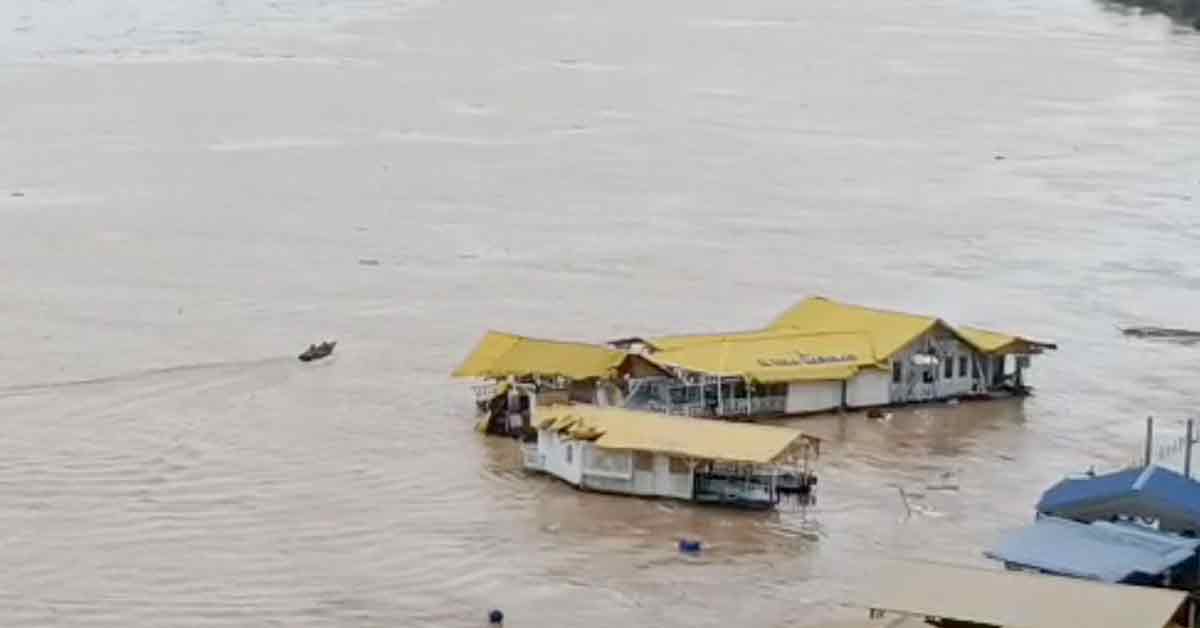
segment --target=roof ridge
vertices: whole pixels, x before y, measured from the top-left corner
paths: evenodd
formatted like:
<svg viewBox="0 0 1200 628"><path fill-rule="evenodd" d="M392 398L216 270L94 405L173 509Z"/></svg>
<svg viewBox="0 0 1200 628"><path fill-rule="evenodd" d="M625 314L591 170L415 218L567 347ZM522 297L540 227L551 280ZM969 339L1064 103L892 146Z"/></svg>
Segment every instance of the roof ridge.
<svg viewBox="0 0 1200 628"><path fill-rule="evenodd" d="M618 353L628 353L602 343L596 343L584 341L564 340L536 337L519 334L492 329L490 329L484 334L484 338L490 334L499 334L522 340L552 344L564 345L581 346L601 349Z"/></svg>
<svg viewBox="0 0 1200 628"><path fill-rule="evenodd" d="M932 319L939 319L939 317L925 314L919 314L881 307L850 303L828 299L823 299L842 306L883 314L904 316L913 318Z"/></svg>
<svg viewBox="0 0 1200 628"><path fill-rule="evenodd" d="M937 317L925 314L919 314L875 306L852 303L827 297L822 295L813 295L803 298L795 302L776 317L776 320L805 303L811 301L822 301L844 307L851 308L883 314L906 316L906 317L931 319Z"/></svg>

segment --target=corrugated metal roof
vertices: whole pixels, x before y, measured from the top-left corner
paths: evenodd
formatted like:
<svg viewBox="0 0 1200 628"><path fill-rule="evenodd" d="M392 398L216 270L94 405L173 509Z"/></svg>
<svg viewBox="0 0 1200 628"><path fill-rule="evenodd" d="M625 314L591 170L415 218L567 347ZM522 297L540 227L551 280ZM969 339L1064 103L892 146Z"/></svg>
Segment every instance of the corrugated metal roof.
<svg viewBox="0 0 1200 628"><path fill-rule="evenodd" d="M1054 349L1055 345L998 332L969 327L957 327L935 317L898 312L844 303L821 297L810 297L797 304L780 315L768 328L777 330L790 329L811 333L848 332L863 333L870 336L878 360L887 359L923 334L940 326L985 353L1003 354L1013 352L1039 352L1044 349Z"/></svg>
<svg viewBox="0 0 1200 628"><path fill-rule="evenodd" d="M779 331L724 336L698 337L682 340L667 340L658 344L662 348L651 356L656 363L680 367L691 371L726 376L738 376L765 383L822 380L844 380L854 376L861 366L874 366L877 362L869 337L863 334L847 333L814 334Z"/></svg>
<svg viewBox="0 0 1200 628"><path fill-rule="evenodd" d="M939 327L982 352L999 355L1012 352L1037 352L1054 346L1019 337L973 328L957 328L935 317L908 314L842 303L821 297L811 297L790 308L763 330L720 334L668 336L651 339L652 360L696 372L743 377L765 383L813 380L845 380L854 376L862 367L887 367L887 360L929 331Z"/></svg>
<svg viewBox="0 0 1200 628"><path fill-rule="evenodd" d="M608 376L613 373L628 356L625 352L597 345L583 343L541 340L501 332L489 331L464 362L452 375L458 377L477 377L496 378L533 375L548 376L563 376L575 379L583 379Z"/></svg>
<svg viewBox="0 0 1200 628"><path fill-rule="evenodd" d="M657 452L696 459L767 464L787 458L803 443L814 443L818 440L792 428L694 418L678 417L584 404L569 404L538 408L535 417L536 428L564 432L573 438L592 441L599 448Z"/></svg>
<svg viewBox="0 0 1200 628"><path fill-rule="evenodd" d="M868 608L914 615L924 615L1015 628L1062 628L1080 626L1091 628L1164 628L1187 597L1186 591L1108 584L1084 580L1007 571L958 567L926 562L883 561L871 574L862 604Z"/></svg>
<svg viewBox="0 0 1200 628"><path fill-rule="evenodd" d="M1084 521L1104 520L1119 515L1146 517L1160 520L1162 529L1177 531L1190 530L1200 531L1200 484L1166 468L1150 466L1086 478L1072 478L1063 480L1045 492L1037 506L1038 512Z"/></svg>
<svg viewBox="0 0 1200 628"><path fill-rule="evenodd" d="M1052 517L1043 517L1036 522L1006 537L998 547L986 553L989 558L1058 574L1115 583L1124 581L1137 574L1152 576L1161 574L1195 555L1200 539L1191 539L1163 533L1140 526L1102 522L1088 524Z"/></svg>

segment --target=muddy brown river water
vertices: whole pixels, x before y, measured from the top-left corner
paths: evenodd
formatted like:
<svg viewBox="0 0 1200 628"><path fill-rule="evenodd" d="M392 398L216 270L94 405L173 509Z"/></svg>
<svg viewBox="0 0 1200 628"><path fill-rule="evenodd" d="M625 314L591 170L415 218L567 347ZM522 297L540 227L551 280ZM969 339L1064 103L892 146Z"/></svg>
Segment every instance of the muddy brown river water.
<svg viewBox="0 0 1200 628"><path fill-rule="evenodd" d="M478 627L491 606L505 609L510 627L690 626L784 628L854 614L842 607L875 556L917 556L973 564L1002 531L1028 521L1038 492L1065 473L1122 464L1137 453L1144 415L1155 414L1168 432L1196 410L1197 348L1123 338L1116 325L1200 326L1200 37L1156 17L1121 12L1087 0L917 0L913 2L507 2L20 0L0 5L0 626L11 627ZM447 375L486 328L578 339L754 327L809 293L929 314L1058 341L1062 350L1034 363L1030 400L905 409L884 423L853 414L794 421L825 438L819 504L807 513L752 514L582 493L522 472L512 443L473 434L470 388ZM293 355L325 337L340 340L333 359L301 365ZM708 549L692 559L674 551L679 535L702 537ZM897 489L913 493L909 517Z"/></svg>

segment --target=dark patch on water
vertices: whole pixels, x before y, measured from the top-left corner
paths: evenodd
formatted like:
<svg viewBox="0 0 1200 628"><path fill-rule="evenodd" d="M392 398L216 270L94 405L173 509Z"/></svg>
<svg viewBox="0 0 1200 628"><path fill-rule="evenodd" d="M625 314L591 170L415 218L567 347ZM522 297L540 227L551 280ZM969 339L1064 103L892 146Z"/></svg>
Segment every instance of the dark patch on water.
<svg viewBox="0 0 1200 628"><path fill-rule="evenodd" d="M1101 6L1108 10L1125 15L1140 13L1147 13L1164 15L1178 23L1195 29L1200 30L1200 0L1100 0Z"/></svg>

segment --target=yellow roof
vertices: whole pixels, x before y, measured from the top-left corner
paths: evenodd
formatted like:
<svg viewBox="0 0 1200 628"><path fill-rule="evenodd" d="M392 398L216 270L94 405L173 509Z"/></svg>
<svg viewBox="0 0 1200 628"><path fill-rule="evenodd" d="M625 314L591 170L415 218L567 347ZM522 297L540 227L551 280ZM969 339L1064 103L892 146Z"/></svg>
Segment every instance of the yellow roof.
<svg viewBox="0 0 1200 628"><path fill-rule="evenodd" d="M490 330L459 368L453 372L453 376L495 378L536 375L545 377L562 376L574 379L584 379L607 376L622 363L628 354L624 352L597 345L534 339Z"/></svg>
<svg viewBox="0 0 1200 628"><path fill-rule="evenodd" d="M769 325L769 329L802 331L810 333L855 332L866 334L870 339L877 360L884 360L905 347L919 336L939 325L946 325L936 318L888 311L841 303L820 297L812 297L802 301L786 311Z"/></svg>
<svg viewBox="0 0 1200 628"><path fill-rule="evenodd" d="M1163 628L1188 596L1185 591L1103 583L1078 579L999 570L949 566L936 563L886 560L873 568L865 587L867 591L861 605L875 609L1016 628L1064 628L1068 626L1087 626L1091 628Z"/></svg>
<svg viewBox="0 0 1200 628"><path fill-rule="evenodd" d="M964 326L958 326L957 330L961 336L985 353L1001 354L1008 353L1036 353L1046 348L1055 349L1055 345L1016 336Z"/></svg>
<svg viewBox="0 0 1200 628"><path fill-rule="evenodd" d="M718 336L677 337L654 342L660 349L651 356L656 362L706 374L743 377L764 383L821 380L842 380L850 378L863 366L874 366L877 361L867 335L857 333L843 333L815 334L786 331L772 331Z"/></svg>
<svg viewBox="0 0 1200 628"><path fill-rule="evenodd" d="M768 328L774 330L792 330L812 333L823 332L862 332L870 337L877 360L882 361L904 348L921 335L937 326L941 326L984 353L1036 352L1048 348L1057 348L1052 344L1035 341L1020 337L971 327L955 326L935 317L910 314L841 303L821 297L812 297L802 301L779 316Z"/></svg>
<svg viewBox="0 0 1200 628"><path fill-rule="evenodd" d="M781 461L798 443L817 440L795 429L715 420L680 417L579 404L537 408L536 428L565 432L573 438L592 441L599 448L655 452L695 459L763 464Z"/></svg>

